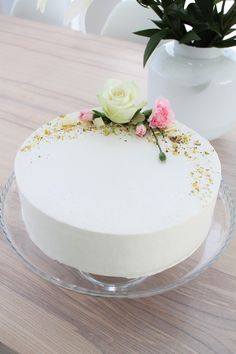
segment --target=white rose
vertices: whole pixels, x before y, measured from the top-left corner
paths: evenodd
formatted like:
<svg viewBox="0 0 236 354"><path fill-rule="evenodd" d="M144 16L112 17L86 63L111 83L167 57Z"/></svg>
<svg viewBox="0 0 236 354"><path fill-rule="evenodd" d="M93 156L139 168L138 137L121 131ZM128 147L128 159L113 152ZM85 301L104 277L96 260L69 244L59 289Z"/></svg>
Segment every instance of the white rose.
<svg viewBox="0 0 236 354"><path fill-rule="evenodd" d="M126 82L122 82L117 80L108 80L104 88L102 93L98 95L98 99L106 116L114 123L123 124L130 122L137 110L143 107L144 104L137 104L138 93L138 87L134 82L130 81Z"/></svg>

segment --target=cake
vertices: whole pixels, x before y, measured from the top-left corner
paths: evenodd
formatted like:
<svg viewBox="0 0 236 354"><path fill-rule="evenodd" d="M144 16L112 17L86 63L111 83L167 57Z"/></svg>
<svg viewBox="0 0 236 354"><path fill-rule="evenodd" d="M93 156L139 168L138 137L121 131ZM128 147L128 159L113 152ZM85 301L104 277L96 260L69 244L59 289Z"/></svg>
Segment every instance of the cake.
<svg viewBox="0 0 236 354"><path fill-rule="evenodd" d="M157 130L158 142L155 135L129 124L119 124L112 122L102 125L100 119L94 124L90 121L83 120L84 113L78 112L59 117L42 126L27 139L18 152L15 161L15 175L21 202L23 219L30 238L39 249L50 258L81 271L106 276L132 278L156 274L177 264L193 254L205 240L210 227L221 180L221 168L218 156L211 144L198 134L175 120L166 130ZM157 144L163 149L158 157ZM94 110L96 117L100 114Z"/></svg>
<svg viewBox="0 0 236 354"><path fill-rule="evenodd" d="M206 237L210 227L221 178L220 163L215 151L207 141L180 123L176 123L168 133L172 138L165 138L164 145L168 153L168 161L164 163L158 160L156 148L149 136L142 139L125 131L108 134L101 131L85 130L79 125L67 128L61 126L60 117L39 129L25 142L17 155L15 163L15 173L22 206L23 219L32 241L48 256L58 261L83 271L101 275L132 278L157 273L174 265L188 257L199 247ZM74 113L73 118L79 115Z"/></svg>

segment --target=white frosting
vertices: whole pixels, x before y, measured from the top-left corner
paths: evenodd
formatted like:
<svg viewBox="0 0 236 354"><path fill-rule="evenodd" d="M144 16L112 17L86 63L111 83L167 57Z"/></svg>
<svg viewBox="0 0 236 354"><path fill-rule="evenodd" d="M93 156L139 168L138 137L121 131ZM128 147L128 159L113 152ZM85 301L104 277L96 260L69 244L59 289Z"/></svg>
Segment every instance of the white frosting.
<svg viewBox="0 0 236 354"><path fill-rule="evenodd" d="M132 277L156 273L186 258L202 243L208 232L221 178L220 163L216 153L207 141L177 122L175 135L185 134L191 136L189 144L178 144L179 154L173 154L173 143L168 138L159 140L164 149L168 149L166 163L159 162L157 147L146 139L124 133L105 136L99 131L82 131L80 125L66 131L60 129L60 118L47 125L42 127L27 140L17 155L15 163L15 173L21 197L24 219L32 239L41 250L51 257L81 270L104 275Z"/></svg>

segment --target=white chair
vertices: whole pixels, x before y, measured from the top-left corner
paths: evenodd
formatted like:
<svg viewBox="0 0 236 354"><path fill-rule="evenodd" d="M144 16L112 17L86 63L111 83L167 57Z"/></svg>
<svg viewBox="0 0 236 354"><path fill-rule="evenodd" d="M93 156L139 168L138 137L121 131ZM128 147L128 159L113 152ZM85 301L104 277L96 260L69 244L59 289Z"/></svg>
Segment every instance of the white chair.
<svg viewBox="0 0 236 354"><path fill-rule="evenodd" d="M14 0L0 0L0 14L9 15L11 9L13 5Z"/></svg>
<svg viewBox="0 0 236 354"><path fill-rule="evenodd" d="M44 13L42 14L37 8L37 0L15 0L14 4L10 13L11 16L14 16L29 19L34 21L38 21L47 23L60 26L64 26L64 17L70 3L70 0L48 0L48 2Z"/></svg>
<svg viewBox="0 0 236 354"><path fill-rule="evenodd" d="M103 35L114 37L116 38L129 40L134 42L143 43L147 43L147 38L139 36L133 34L133 32L144 29L149 28L155 28L155 25L149 19L157 19L157 15L150 9L147 9L138 4L136 0L125 0L116 5L105 23L101 33Z"/></svg>
<svg viewBox="0 0 236 354"><path fill-rule="evenodd" d="M86 12L85 17L85 26L86 32L91 33L95 33L100 34L105 23L107 19L114 7L122 1L123 0L93 0L92 4L89 7Z"/></svg>

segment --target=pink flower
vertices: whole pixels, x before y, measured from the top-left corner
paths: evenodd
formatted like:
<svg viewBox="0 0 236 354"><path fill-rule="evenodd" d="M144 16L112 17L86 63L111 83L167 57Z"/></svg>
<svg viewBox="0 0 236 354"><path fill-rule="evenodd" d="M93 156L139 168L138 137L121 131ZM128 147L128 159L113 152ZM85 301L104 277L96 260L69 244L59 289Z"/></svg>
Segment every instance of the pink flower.
<svg viewBox="0 0 236 354"><path fill-rule="evenodd" d="M85 111L81 111L79 114L79 118L81 122L89 122L93 120L93 112L88 110L83 110Z"/></svg>
<svg viewBox="0 0 236 354"><path fill-rule="evenodd" d="M164 129L169 127L173 122L174 118L174 114L172 110L171 109L169 101L163 98L159 98L155 103L152 113L148 120L149 122L149 126L154 129L155 128Z"/></svg>
<svg viewBox="0 0 236 354"><path fill-rule="evenodd" d="M136 135L140 137L146 136L145 135L147 131L147 130L144 124L138 124L136 127Z"/></svg>

